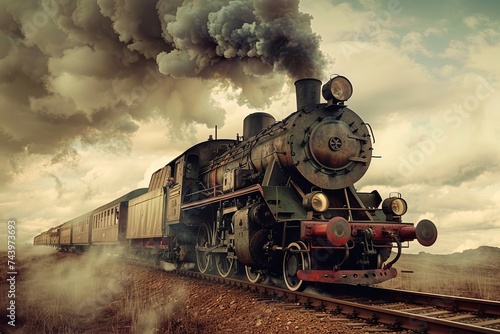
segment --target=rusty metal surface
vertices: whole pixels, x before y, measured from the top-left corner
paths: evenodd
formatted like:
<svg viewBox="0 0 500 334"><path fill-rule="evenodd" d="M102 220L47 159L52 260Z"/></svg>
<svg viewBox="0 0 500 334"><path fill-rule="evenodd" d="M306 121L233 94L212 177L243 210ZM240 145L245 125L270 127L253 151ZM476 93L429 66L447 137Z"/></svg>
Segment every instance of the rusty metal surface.
<svg viewBox="0 0 500 334"><path fill-rule="evenodd" d="M313 184L324 189L339 189L351 186L363 176L370 165L372 153L372 145L369 130L360 117L353 111L345 107L329 109L323 106L316 107L315 112L302 112L291 117L289 123L288 146L289 156L283 156L281 160L290 169L296 169L299 174Z"/></svg>
<svg viewBox="0 0 500 334"><path fill-rule="evenodd" d="M359 231L364 231L370 228L373 232L373 241L389 243L393 241L392 233L393 234L399 237L401 241L413 241L416 237L414 232L416 228L412 224L402 223L396 223L388 221L374 221L372 222L348 222L351 229L351 234L353 238L357 237ZM326 237L326 226L329 221L301 221L301 238L304 240L314 240L320 237ZM405 231L405 234L400 234L401 229ZM409 233L410 229L413 233Z"/></svg>
<svg viewBox="0 0 500 334"><path fill-rule="evenodd" d="M271 125L276 121L274 117L268 113L260 112L256 112L246 116L243 122L243 136L245 140L247 140L252 137L256 135L261 130Z"/></svg>
<svg viewBox="0 0 500 334"><path fill-rule="evenodd" d="M194 208L207 205L208 204L215 203L237 197L253 193L258 191L263 196L263 190L261 186L257 184L247 188L213 198L209 198L202 200L194 202L187 203L182 205L181 210L185 210Z"/></svg>
<svg viewBox="0 0 500 334"><path fill-rule="evenodd" d="M243 168L263 173L277 159L287 175L291 175L296 182L306 187L314 185L323 189L341 189L352 185L364 175L370 165L372 154L372 147L370 131L361 118L353 111L345 107L329 108L324 104L310 106L295 113L283 121L275 123L259 133L248 141L244 141L211 162L210 171L215 171L218 184L222 184L223 171ZM214 186L207 174L204 184Z"/></svg>
<svg viewBox="0 0 500 334"><path fill-rule="evenodd" d="M297 273L298 278L305 281L328 283L355 284L356 285L371 285L383 282L397 276L397 271L394 267L389 269L359 270L300 270Z"/></svg>

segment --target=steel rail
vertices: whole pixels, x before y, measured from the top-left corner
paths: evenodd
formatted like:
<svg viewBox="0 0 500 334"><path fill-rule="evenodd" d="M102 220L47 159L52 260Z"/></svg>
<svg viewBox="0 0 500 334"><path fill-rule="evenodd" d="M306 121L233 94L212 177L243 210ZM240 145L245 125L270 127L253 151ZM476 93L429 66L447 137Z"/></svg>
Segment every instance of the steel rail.
<svg viewBox="0 0 500 334"><path fill-rule="evenodd" d="M237 279L204 274L190 271L178 270L177 273L187 276L204 279L240 288L247 289L274 298L285 299L290 302L297 303L307 308L312 308L337 314L342 314L352 318L357 318L365 320L367 324L383 324L391 329L398 330L403 329L412 330L418 333L439 334L444 333L463 334L484 333L499 334L500 330L479 326L473 324L447 320L419 314L408 313L403 310L395 310L365 303L301 292L296 292L275 286L260 284L255 284ZM361 288L356 295L363 297L366 303L366 296L378 298L387 301L395 300L416 303L421 303L425 305L446 308L463 311L477 312L481 314L497 315L500 303L492 301L414 292L400 290L360 287L351 287L355 290ZM347 293L344 289L341 293Z"/></svg>
<svg viewBox="0 0 500 334"><path fill-rule="evenodd" d="M374 287L355 287L356 290L352 289L352 290L364 295L368 295L375 298L388 299L395 301L414 303L423 305L434 306L448 309L455 311L473 312L482 315L500 316L500 301L486 300L463 297L411 291Z"/></svg>

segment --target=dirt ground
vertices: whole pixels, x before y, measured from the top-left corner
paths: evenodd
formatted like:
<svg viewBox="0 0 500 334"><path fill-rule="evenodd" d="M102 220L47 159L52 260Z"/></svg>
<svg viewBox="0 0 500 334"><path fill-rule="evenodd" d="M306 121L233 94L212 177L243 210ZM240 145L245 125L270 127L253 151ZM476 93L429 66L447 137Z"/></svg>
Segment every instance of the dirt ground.
<svg viewBox="0 0 500 334"><path fill-rule="evenodd" d="M54 252L45 250L46 254L25 254L19 261L16 285L16 327L7 325L6 301L3 297L7 295L9 288L6 279L6 269L2 268L0 291L2 296L0 331L9 333L201 333L365 333L361 330L347 326L351 321L344 318L306 310L295 305L278 303L264 298L252 292L232 287L224 287L214 283L185 278L168 273L123 263L117 257L91 254L80 255Z"/></svg>
<svg viewBox="0 0 500 334"><path fill-rule="evenodd" d="M38 246L20 250L16 259L15 298L8 297L13 290L9 280L6 254L1 254L0 273L0 333L134 333L287 333L365 333L373 328L361 328L354 326L353 321L342 317L308 310L289 303L278 303L249 291L208 282L180 277L174 274L125 263L116 256L91 253L81 255L55 252L52 248ZM500 260L500 249L482 248L471 253L443 256L423 254L402 258L399 269L413 269L413 274L403 273L387 286L431 292L452 294L453 291L443 291L451 284L436 284L459 277L453 283L454 289L462 295L498 300L500 287L497 281L490 280L490 276L497 277L499 269L491 263L493 258ZM15 327L8 325L9 305L10 300L15 300ZM457 267L473 273L467 280ZM479 269L487 270L488 274L480 274ZM450 268L455 268L456 276ZM496 274L491 271L496 267Z"/></svg>

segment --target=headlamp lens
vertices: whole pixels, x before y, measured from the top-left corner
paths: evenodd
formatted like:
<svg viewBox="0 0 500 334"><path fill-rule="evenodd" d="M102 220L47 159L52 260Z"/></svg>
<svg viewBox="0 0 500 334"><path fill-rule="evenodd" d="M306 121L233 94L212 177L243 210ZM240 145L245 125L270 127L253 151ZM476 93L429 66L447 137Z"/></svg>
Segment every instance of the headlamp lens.
<svg viewBox="0 0 500 334"><path fill-rule="evenodd" d="M321 193L315 193L312 198L312 200L311 204L313 209L318 212L323 212L327 210L329 206L329 202L327 197L325 194Z"/></svg>
<svg viewBox="0 0 500 334"><path fill-rule="evenodd" d="M329 205L329 201L327 196L323 193L319 192L314 192L316 193L311 193L306 195L303 200L303 204L307 211L308 210L313 210L317 212L324 212L328 209Z"/></svg>
<svg viewBox="0 0 500 334"><path fill-rule="evenodd" d="M399 198L397 198L393 200L391 204L391 209L394 214L400 216L405 214L407 209L407 207L406 203L403 199Z"/></svg>
<svg viewBox="0 0 500 334"><path fill-rule="evenodd" d="M406 201L402 198L398 197L392 197L385 199L382 204L382 208L385 214L388 214L396 216L400 216L404 215L407 211L407 205Z"/></svg>
<svg viewBox="0 0 500 334"><path fill-rule="evenodd" d="M351 97L352 93L352 86L348 79L342 76L340 76L333 78L330 87L333 97L337 100L342 102L347 100Z"/></svg>

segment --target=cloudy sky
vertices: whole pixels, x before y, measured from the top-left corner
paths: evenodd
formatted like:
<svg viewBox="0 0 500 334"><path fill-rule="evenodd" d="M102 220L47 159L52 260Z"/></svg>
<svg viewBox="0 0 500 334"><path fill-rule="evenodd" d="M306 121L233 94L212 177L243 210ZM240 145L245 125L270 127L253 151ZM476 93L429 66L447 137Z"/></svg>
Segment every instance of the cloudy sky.
<svg viewBox="0 0 500 334"><path fill-rule="evenodd" d="M27 241L40 232L79 215L139 187L147 187L151 173L165 165L193 143L207 139L217 125L219 138L233 138L242 133L242 119L251 112L267 111L280 120L295 110L294 79L313 76L325 82L334 72L347 76L354 85L354 93L348 105L373 127L375 156L366 175L357 185L360 191L378 189L384 198L391 192L400 192L410 205L404 220L415 223L424 218L433 219L439 230L438 242L430 249L411 245L407 252L451 253L484 245L500 247L500 166L499 162L500 96L500 5L496 0L353 1L301 0L210 1L54 0L4 1L0 5L0 217L3 223L12 218L18 222L18 239ZM1 224L0 237L5 240L5 230Z"/></svg>

